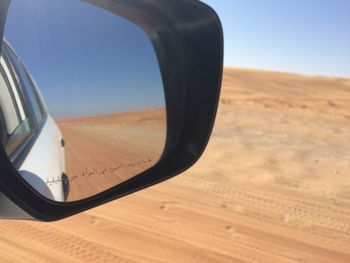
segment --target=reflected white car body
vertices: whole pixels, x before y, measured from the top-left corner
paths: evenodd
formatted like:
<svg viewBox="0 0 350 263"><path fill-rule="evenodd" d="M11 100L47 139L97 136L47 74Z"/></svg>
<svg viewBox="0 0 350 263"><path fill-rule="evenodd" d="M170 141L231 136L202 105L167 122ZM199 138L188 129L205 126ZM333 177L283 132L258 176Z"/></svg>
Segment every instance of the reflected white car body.
<svg viewBox="0 0 350 263"><path fill-rule="evenodd" d="M41 107L45 112L45 120L38 130L33 131L35 138L34 143L31 143L30 150L27 150L23 159L18 169L20 174L27 182L32 187L45 197L57 201L65 201L68 194L68 179L65 173L64 141L61 133L57 125L49 113L40 92L27 69L22 64L32 83L31 88L36 92ZM13 74L17 74L10 58L5 59L2 55L0 62L2 70L2 74L7 80L7 87L13 95L13 101L15 102L19 118L22 122L29 119L26 107L31 106L31 103L23 103L25 97L20 94L21 90L28 88L23 86L19 89L18 79L15 78ZM21 61L18 56L7 42L3 44L3 49L7 49L17 55L17 61ZM6 105L1 106L6 107Z"/></svg>
<svg viewBox="0 0 350 263"><path fill-rule="evenodd" d="M38 138L37 139L19 170L23 178L40 193L46 197L56 201L64 201L65 199L62 179L62 175L65 171L64 153L64 149L59 142L62 140L62 135L56 124L50 115L48 115L47 119ZM40 181L36 180L35 176L39 176L41 180Z"/></svg>

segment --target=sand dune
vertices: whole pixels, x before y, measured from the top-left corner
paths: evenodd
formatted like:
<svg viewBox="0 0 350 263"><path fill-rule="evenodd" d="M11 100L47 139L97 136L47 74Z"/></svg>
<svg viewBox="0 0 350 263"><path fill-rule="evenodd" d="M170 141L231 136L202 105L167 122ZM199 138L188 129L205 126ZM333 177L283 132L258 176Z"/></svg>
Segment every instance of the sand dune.
<svg viewBox="0 0 350 263"><path fill-rule="evenodd" d="M1 262L234 262L298 263L350 262L350 80L336 78L310 77L292 74L240 69L226 69L218 118L208 149L199 163L189 171L167 182L68 219L52 224L30 222L2 221L0 226Z"/></svg>

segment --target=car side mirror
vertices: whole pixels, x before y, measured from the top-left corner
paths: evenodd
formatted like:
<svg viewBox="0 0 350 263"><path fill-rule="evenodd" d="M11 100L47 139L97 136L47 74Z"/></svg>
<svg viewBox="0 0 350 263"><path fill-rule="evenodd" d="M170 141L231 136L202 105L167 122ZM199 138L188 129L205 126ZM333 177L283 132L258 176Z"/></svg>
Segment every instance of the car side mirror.
<svg viewBox="0 0 350 263"><path fill-rule="evenodd" d="M223 63L223 34L219 19L212 9L199 1L187 0L164 1L160 0L92 0L82 1L8 0L0 2L0 37L1 41L0 82L0 127L1 131L0 162L0 203L0 217L53 221L67 217L169 179L186 170L198 160L206 147L214 123L220 91Z"/></svg>

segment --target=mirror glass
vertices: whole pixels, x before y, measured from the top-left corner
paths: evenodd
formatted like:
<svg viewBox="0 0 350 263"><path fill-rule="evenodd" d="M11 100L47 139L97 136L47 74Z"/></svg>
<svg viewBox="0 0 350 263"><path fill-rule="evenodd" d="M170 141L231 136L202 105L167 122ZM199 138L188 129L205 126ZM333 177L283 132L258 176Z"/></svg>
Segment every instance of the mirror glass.
<svg viewBox="0 0 350 263"><path fill-rule="evenodd" d="M1 141L14 165L28 184L45 197L60 202L76 201L93 196L131 179L155 165L162 155L166 139L166 111L162 77L154 48L148 36L136 25L121 17L83 1L41 0L12 0L7 18L1 57L0 94L0 111Z"/></svg>

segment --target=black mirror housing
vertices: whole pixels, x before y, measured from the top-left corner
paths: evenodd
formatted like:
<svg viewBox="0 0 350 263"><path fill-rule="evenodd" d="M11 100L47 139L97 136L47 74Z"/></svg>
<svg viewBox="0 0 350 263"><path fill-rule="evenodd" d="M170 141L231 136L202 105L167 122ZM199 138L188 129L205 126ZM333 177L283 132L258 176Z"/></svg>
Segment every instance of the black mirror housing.
<svg viewBox="0 0 350 263"><path fill-rule="evenodd" d="M0 217L9 218L34 219L44 221L53 221L65 218L148 187L178 175L193 165L201 156L208 142L214 123L219 99L223 68L223 33L219 18L211 8L199 1L189 0L87 0L87 2L123 17L134 23L144 30L151 40L157 55L164 84L164 89L167 111L167 137L164 152L161 159L152 168L117 186L90 198L79 201L63 204L47 199L34 191L18 173L8 158L4 149L0 146L0 168L1 172L0 183L0 207ZM10 1L0 0L0 40L4 31L6 14Z"/></svg>

